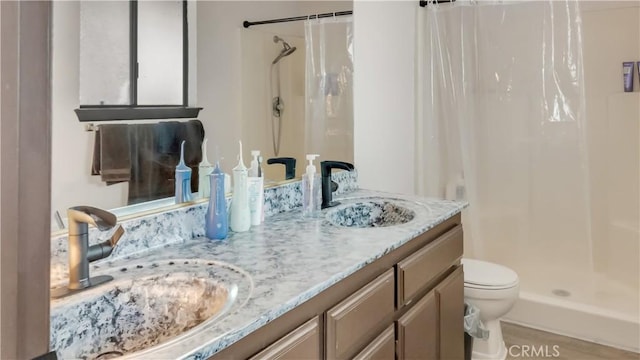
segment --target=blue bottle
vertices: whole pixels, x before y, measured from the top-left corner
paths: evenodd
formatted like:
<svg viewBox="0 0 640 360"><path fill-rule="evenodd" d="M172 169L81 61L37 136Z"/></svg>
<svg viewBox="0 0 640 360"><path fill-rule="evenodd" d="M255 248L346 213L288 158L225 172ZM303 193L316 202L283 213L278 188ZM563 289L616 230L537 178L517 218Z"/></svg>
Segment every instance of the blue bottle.
<svg viewBox="0 0 640 360"><path fill-rule="evenodd" d="M211 193L206 214L205 223L205 233L207 238L212 239L225 239L228 234L228 216L225 195L225 189L224 185L225 179L225 175L221 170L217 161L215 167L209 176Z"/></svg>

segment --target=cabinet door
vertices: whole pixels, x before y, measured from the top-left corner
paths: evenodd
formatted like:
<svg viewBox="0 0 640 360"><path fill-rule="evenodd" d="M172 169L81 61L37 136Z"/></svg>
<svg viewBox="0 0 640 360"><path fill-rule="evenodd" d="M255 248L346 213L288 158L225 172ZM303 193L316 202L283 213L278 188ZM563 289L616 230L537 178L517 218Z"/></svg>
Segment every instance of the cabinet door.
<svg viewBox="0 0 640 360"><path fill-rule="evenodd" d="M318 317L316 317L286 335L259 353L250 358L253 360L286 359L296 360L307 359L321 359L320 332L320 323Z"/></svg>
<svg viewBox="0 0 640 360"><path fill-rule="evenodd" d="M354 360L395 360L395 327L393 323L386 329L363 350L352 359Z"/></svg>
<svg viewBox="0 0 640 360"><path fill-rule="evenodd" d="M383 274L326 312L326 355L327 359L335 360L350 359L364 347L392 321L395 308L394 301L394 269L390 269Z"/></svg>
<svg viewBox="0 0 640 360"><path fill-rule="evenodd" d="M398 337L397 350L398 360L410 359L423 360L427 360L437 359L438 349L438 305L436 299L435 292L432 291L419 300L411 309L398 320Z"/></svg>
<svg viewBox="0 0 640 360"><path fill-rule="evenodd" d="M464 359L464 327L463 323L464 309L464 281L462 267L459 267L436 287L435 291L440 314L439 329L439 335L440 359L452 360L459 359Z"/></svg>

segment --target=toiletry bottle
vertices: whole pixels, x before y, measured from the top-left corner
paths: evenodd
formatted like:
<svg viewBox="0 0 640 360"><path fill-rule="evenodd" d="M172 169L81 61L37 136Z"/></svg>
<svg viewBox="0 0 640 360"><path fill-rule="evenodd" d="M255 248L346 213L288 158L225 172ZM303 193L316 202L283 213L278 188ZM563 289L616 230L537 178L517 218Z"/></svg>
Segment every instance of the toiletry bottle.
<svg viewBox="0 0 640 360"><path fill-rule="evenodd" d="M208 162L207 155L207 139L205 138L202 144L202 160L199 165L199 175L198 190L198 194L200 198L205 198L210 196L210 182L208 177L211 173L213 169L213 165Z"/></svg>
<svg viewBox="0 0 640 360"><path fill-rule="evenodd" d="M305 156L309 162L306 168L306 171L302 178L303 206L302 211L304 217L312 217L319 214L321 206L321 184L320 175L316 172L316 168L313 163L313 160L320 155L314 154L309 154Z"/></svg>
<svg viewBox="0 0 640 360"><path fill-rule="evenodd" d="M211 193L205 219L205 233L207 238L212 239L223 239L227 237L228 233L228 216L225 195L225 175L220 168L218 161L213 170L209 176Z"/></svg>
<svg viewBox="0 0 640 360"><path fill-rule="evenodd" d="M256 150L252 150L251 153L253 157L249 171L248 184L249 205L251 217L251 225L260 225L262 219L264 196L264 184L259 160L260 156L260 151Z"/></svg>
<svg viewBox="0 0 640 360"><path fill-rule="evenodd" d="M185 165L184 158L184 149L185 141L183 140L181 144L180 162L175 169L175 200L176 204L192 201L191 192L191 177L192 171L189 167Z"/></svg>
<svg viewBox="0 0 640 360"><path fill-rule="evenodd" d="M233 170L233 192L230 213L230 228L235 232L243 232L249 230L251 224L248 194L247 179L247 169L243 163L242 154L242 143L239 142L240 146L239 161L237 166Z"/></svg>

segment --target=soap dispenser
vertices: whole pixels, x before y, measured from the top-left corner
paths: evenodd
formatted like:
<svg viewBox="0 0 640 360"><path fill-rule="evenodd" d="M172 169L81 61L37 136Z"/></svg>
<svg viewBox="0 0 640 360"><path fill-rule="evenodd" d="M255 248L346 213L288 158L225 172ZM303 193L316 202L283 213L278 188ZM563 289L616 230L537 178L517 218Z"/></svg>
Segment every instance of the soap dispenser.
<svg viewBox="0 0 640 360"><path fill-rule="evenodd" d="M302 207L303 216L308 217L319 214L321 206L321 186L320 175L316 172L316 168L313 163L313 160L320 155L314 154L309 154L305 156L308 161L305 173L302 178L303 208Z"/></svg>
<svg viewBox="0 0 640 360"><path fill-rule="evenodd" d="M248 189L249 205L251 220L251 225L261 225L262 220L264 197L264 178L262 177L261 162L262 157L260 155L260 151L256 150L252 150L251 153L253 157L248 174Z"/></svg>
<svg viewBox="0 0 640 360"><path fill-rule="evenodd" d="M243 162L242 153L242 144L240 140L239 144L240 146L239 160L238 164L233 170L233 192L230 213L230 228L235 232L243 232L249 230L251 224L250 217L250 212L248 194L247 178L248 176L247 169Z"/></svg>
<svg viewBox="0 0 640 360"><path fill-rule="evenodd" d="M226 174L220 169L219 161L216 161L216 164L209 177L211 193L205 218L205 233L207 238L212 239L225 239L228 234L228 214L226 205L225 190L225 178Z"/></svg>
<svg viewBox="0 0 640 360"><path fill-rule="evenodd" d="M199 165L199 175L198 190L198 194L200 198L205 198L210 196L210 182L208 177L211 173L213 169L212 164L208 162L207 155L207 139L205 138L202 144L202 160Z"/></svg>
<svg viewBox="0 0 640 360"><path fill-rule="evenodd" d="M184 149L185 141L183 140L181 144L180 162L175 169L175 204L192 201L191 192L191 181L192 169L185 165L184 158Z"/></svg>

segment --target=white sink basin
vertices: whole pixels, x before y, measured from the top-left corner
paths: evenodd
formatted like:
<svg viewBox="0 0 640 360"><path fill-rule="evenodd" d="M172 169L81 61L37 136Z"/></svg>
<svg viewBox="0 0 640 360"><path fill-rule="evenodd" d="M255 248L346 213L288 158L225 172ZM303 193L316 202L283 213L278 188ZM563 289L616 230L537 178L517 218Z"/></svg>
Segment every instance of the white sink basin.
<svg viewBox="0 0 640 360"><path fill-rule="evenodd" d="M414 219L415 215L414 211L402 205L400 201L389 199L379 198L381 199L367 199L353 200L347 203L338 206L327 213L327 220L331 223L338 226L362 228L375 227L385 227L398 225L406 223Z"/></svg>
<svg viewBox="0 0 640 360"><path fill-rule="evenodd" d="M217 320L244 305L252 289L250 277L240 270L230 265L204 260L176 259L134 264L102 272L94 270L93 275L108 274L114 276L115 280L66 298L52 301L51 314L51 348L57 350L59 358L105 359L152 349L187 336L197 328ZM244 297L239 299L239 292Z"/></svg>

